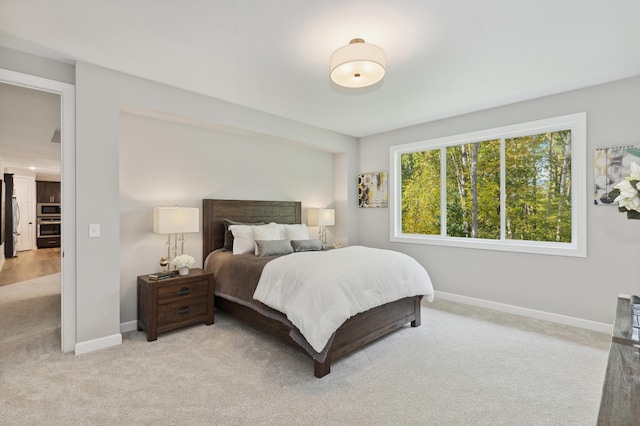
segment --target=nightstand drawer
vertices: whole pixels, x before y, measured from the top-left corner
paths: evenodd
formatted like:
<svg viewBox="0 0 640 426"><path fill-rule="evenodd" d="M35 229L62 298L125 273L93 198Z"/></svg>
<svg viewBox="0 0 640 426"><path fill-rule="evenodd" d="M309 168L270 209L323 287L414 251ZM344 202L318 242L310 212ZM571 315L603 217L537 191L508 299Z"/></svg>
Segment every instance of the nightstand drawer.
<svg viewBox="0 0 640 426"><path fill-rule="evenodd" d="M206 300L208 293L209 281L205 279L196 281L171 284L167 285L159 285L157 295L158 304L165 304L193 298Z"/></svg>
<svg viewBox="0 0 640 426"><path fill-rule="evenodd" d="M206 318L208 314L208 302L205 297L198 299L193 299L166 304L158 307L158 330L160 331L166 326L173 328L180 325L185 322L192 320L202 320Z"/></svg>

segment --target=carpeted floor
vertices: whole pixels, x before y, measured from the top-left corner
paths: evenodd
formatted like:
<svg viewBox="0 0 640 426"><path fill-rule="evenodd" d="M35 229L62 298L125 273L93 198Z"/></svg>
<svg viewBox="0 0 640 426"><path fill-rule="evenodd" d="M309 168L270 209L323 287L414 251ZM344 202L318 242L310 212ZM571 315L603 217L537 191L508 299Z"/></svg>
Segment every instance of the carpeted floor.
<svg viewBox="0 0 640 426"><path fill-rule="evenodd" d="M20 295L29 283L0 287L0 424L46 425L243 425L247 424L336 425L588 425L596 422L610 336L526 318L443 301L424 306L421 328L406 327L333 364L331 374L321 379L314 378L311 360L296 350L280 344L217 311L214 326L198 325L160 335L156 342L147 342L144 333L130 332L123 335L123 345L78 356L60 353L59 298L55 287L47 292L45 280L34 286L41 295L20 302ZM16 309L24 314L18 322Z"/></svg>

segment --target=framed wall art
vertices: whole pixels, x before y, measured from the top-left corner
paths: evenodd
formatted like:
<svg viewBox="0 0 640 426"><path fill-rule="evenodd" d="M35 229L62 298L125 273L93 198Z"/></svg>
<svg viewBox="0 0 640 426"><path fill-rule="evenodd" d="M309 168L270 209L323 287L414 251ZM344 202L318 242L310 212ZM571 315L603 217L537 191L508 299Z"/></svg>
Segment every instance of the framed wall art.
<svg viewBox="0 0 640 426"><path fill-rule="evenodd" d="M615 205L608 195L615 185L630 174L630 164L633 162L640 164L640 145L638 146L628 146L604 148L596 149L594 155L594 205Z"/></svg>
<svg viewBox="0 0 640 426"><path fill-rule="evenodd" d="M363 173L358 176L358 183L359 205L360 208L384 208L388 207L388 185L387 172L377 172L373 173Z"/></svg>

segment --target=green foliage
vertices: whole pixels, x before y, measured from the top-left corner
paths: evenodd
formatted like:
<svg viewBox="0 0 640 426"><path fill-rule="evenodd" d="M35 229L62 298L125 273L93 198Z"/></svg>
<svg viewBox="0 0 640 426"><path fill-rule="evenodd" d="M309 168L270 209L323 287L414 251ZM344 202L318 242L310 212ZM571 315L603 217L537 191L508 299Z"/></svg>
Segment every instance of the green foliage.
<svg viewBox="0 0 640 426"><path fill-rule="evenodd" d="M446 148L447 158L447 180L446 184L447 202L447 235L457 237L467 237L497 239L500 237L500 216L499 212L500 194L500 140L453 146Z"/></svg>
<svg viewBox="0 0 640 426"><path fill-rule="evenodd" d="M507 239L556 242L571 242L571 174L570 131L559 131L505 140L505 164L508 171L506 178L506 235Z"/></svg>
<svg viewBox="0 0 640 426"><path fill-rule="evenodd" d="M402 155L402 232L412 234L440 234L440 191L441 187L440 155L446 155L446 169L444 187L446 199L446 235L453 237L499 239L501 234L501 208L505 209L504 231L506 239L566 242L571 242L571 167L570 130L505 139L505 206L500 206L500 140L496 140L452 146L446 148Z"/></svg>
<svg viewBox="0 0 640 426"><path fill-rule="evenodd" d="M401 155L402 185L402 232L409 234L440 235L440 150L427 151L405 154Z"/></svg>

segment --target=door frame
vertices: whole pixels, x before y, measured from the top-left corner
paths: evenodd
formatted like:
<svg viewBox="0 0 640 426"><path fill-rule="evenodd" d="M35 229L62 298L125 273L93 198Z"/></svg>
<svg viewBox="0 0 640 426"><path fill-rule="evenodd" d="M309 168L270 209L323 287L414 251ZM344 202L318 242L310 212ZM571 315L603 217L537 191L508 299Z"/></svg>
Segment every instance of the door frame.
<svg viewBox="0 0 640 426"><path fill-rule="evenodd" d="M0 82L21 86L27 88L59 94L61 99L61 174L62 220L61 255L61 351L66 352L75 351L77 326L76 321L76 244L75 213L76 207L75 178L76 174L75 161L75 149L76 145L75 128L75 86L70 84L31 75L16 72L0 68Z"/></svg>

